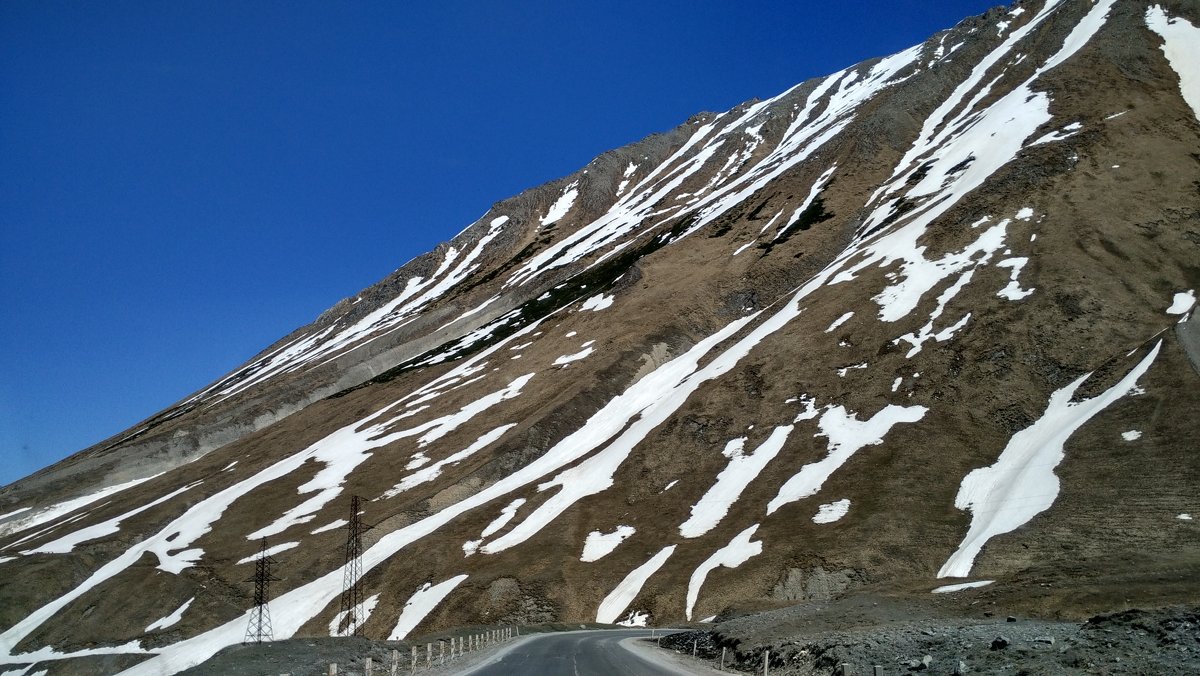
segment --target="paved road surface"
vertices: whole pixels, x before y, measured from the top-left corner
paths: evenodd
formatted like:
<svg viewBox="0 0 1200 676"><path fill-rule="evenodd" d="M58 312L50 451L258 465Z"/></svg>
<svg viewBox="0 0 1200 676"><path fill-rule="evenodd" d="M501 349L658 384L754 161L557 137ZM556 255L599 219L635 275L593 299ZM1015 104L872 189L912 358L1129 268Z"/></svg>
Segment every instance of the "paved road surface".
<svg viewBox="0 0 1200 676"><path fill-rule="evenodd" d="M488 662L465 673L477 676L519 675L524 676L678 676L690 673L673 667L668 661L656 662L648 661L626 647L622 642L651 636L650 630L634 629L630 630L602 630L552 633L532 636L504 651ZM656 633L662 635L662 629Z"/></svg>

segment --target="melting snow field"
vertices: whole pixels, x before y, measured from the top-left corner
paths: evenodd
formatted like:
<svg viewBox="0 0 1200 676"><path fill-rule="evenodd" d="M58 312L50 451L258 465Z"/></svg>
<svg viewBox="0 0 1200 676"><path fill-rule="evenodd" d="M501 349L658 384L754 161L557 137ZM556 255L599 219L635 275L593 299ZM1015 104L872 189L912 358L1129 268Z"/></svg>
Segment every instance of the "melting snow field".
<svg viewBox="0 0 1200 676"><path fill-rule="evenodd" d="M598 294L585 300L581 306L581 310L586 311L598 311L603 310L609 307L614 303L614 296L606 296L603 294Z"/></svg>
<svg viewBox="0 0 1200 676"><path fill-rule="evenodd" d="M849 499L843 499L832 503L824 504L819 506L817 514L812 517L813 522L819 524L824 524L836 522L842 518L848 513L851 502Z"/></svg>
<svg viewBox="0 0 1200 676"><path fill-rule="evenodd" d="M676 545L670 545L659 552L653 557L629 573L599 605L596 622L609 624L614 623L635 599L645 583L653 574L659 570L676 549Z"/></svg>
<svg viewBox="0 0 1200 676"><path fill-rule="evenodd" d="M1200 29L1182 17L1169 17L1161 6L1155 5L1147 10L1145 17L1147 25L1162 37L1164 43L1161 48L1168 61L1179 77L1181 95L1191 108L1195 117L1200 121Z"/></svg>
<svg viewBox="0 0 1200 676"><path fill-rule="evenodd" d="M649 617L648 613L634 610L636 611L630 611L626 618L616 623L618 625L632 628L637 627L646 627Z"/></svg>
<svg viewBox="0 0 1200 676"><path fill-rule="evenodd" d="M709 574L718 567L735 568L762 552L763 544L761 540L752 542L750 539L757 530L760 524L754 524L734 537L729 544L715 552L694 571L689 581L685 614L687 620L691 622L694 606L697 601L700 590Z"/></svg>
<svg viewBox="0 0 1200 676"><path fill-rule="evenodd" d="M990 538L1014 530L1051 506L1057 497L1060 486L1053 469L1064 459L1064 445L1073 433L1108 406L1129 393L1156 358L1162 343L1160 341L1120 382L1094 398L1071 402L1075 392L1092 374L1086 374L1052 394L1044 415L1029 427L1016 433L993 465L972 471L963 480L955 502L955 507L972 511L971 525L961 544L939 571L938 577L967 577L977 556Z"/></svg>
<svg viewBox="0 0 1200 676"><path fill-rule="evenodd" d="M1167 314L1176 315L1183 315L1190 311L1195 304L1196 299L1193 290L1186 290L1188 291L1176 293L1173 298L1171 306L1166 310Z"/></svg>
<svg viewBox="0 0 1200 676"><path fill-rule="evenodd" d="M594 562L614 551L622 542L636 532L632 526L620 525L611 533L603 533L599 531L591 531L586 538L580 561L585 562Z"/></svg>
<svg viewBox="0 0 1200 676"><path fill-rule="evenodd" d="M405 605L395 626L389 635L388 640L403 640L450 592L467 578L467 574L461 574L434 585L427 583L411 596Z"/></svg>
<svg viewBox="0 0 1200 676"><path fill-rule="evenodd" d="M769 437L749 455L743 455L744 437L730 441L722 453L729 458L729 463L706 494L691 508L691 517L678 528L684 538L695 538L712 530L725 515L747 486L756 479L768 463L778 454L794 427L789 425L775 428Z"/></svg>
<svg viewBox="0 0 1200 676"><path fill-rule="evenodd" d="M145 633L149 633L160 629L164 629L174 625L180 621L184 613L194 600L193 596L180 607L168 615L158 620L146 627Z"/></svg>
<svg viewBox="0 0 1200 676"><path fill-rule="evenodd" d="M771 514L784 505L816 494L828 478L861 448L882 443L884 437L896 423L911 423L920 420L928 409L922 406L904 407L890 404L867 421L858 421L857 414L848 412L842 405L827 408L819 421L820 432L816 436L828 437L828 455L819 461L805 465L781 487L777 496L768 504L767 514Z"/></svg>
<svg viewBox="0 0 1200 676"><path fill-rule="evenodd" d="M12 534L33 528L47 523L76 510L160 476L156 475L111 486L81 497L58 503L36 511L30 514L25 514L30 508L25 508L3 515L10 518L19 514L24 514L19 519L13 519L0 525L0 536Z"/></svg>
<svg viewBox="0 0 1200 676"><path fill-rule="evenodd" d="M355 616L352 621L342 626L347 617L349 611L339 611L328 625L329 635L333 637L353 635L357 629L366 623L377 604L380 596L376 594L364 600L361 606L361 616Z"/></svg>
<svg viewBox="0 0 1200 676"><path fill-rule="evenodd" d="M268 547L265 551L257 552L241 559L234 565L239 565L256 561L261 555L271 556L297 547L301 544L298 542L288 542Z"/></svg>
<svg viewBox="0 0 1200 676"><path fill-rule="evenodd" d="M951 593L968 589L983 587L995 583L992 579L979 581L967 582L940 586L932 590L932 593L938 594L943 593Z"/></svg>

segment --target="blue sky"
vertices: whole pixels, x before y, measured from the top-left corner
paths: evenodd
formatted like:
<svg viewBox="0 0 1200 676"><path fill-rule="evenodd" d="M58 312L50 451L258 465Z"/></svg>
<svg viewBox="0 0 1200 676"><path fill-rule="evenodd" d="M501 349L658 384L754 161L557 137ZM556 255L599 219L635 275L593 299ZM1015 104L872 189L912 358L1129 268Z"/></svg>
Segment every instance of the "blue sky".
<svg viewBox="0 0 1200 676"><path fill-rule="evenodd" d="M306 2L69 2L6 0L0 4L0 453L1 486L141 421L230 371L267 345L457 232L501 199L576 170L602 152L677 125L695 112L724 110L752 97L769 97L805 79L903 49L994 4L980 1L798 2Z"/></svg>

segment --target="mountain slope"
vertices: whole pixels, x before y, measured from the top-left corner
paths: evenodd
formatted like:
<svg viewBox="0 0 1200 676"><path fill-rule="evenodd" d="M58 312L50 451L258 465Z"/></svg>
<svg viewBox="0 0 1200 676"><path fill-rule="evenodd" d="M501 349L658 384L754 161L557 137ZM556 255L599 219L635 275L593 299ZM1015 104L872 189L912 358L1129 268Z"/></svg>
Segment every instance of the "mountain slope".
<svg viewBox="0 0 1200 676"><path fill-rule="evenodd" d="M276 637L337 632L348 496L366 497L365 633L380 639L464 623L699 619L727 609L818 598L863 585L917 595L961 578L984 581L1031 608L1071 613L1112 604L1112 586L1135 599L1195 598L1198 556L1194 521L1200 464L1196 457L1200 323L1192 313L1200 261L1200 19L1191 3L1050 1L993 10L895 55L867 62L721 114L699 114L677 129L603 155L573 175L499 203L457 237L270 347L244 367L132 430L4 489L0 531L0 640L5 662L87 673L101 654L133 673L173 673L244 637L252 556L267 537L284 578L271 605Z"/></svg>

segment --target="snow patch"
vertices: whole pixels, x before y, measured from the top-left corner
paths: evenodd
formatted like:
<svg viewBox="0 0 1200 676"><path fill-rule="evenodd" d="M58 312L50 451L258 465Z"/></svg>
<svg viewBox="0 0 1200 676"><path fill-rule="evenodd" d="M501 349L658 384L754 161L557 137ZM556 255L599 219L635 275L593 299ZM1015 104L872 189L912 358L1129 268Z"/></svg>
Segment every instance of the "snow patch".
<svg viewBox="0 0 1200 676"><path fill-rule="evenodd" d="M628 627L646 627L649 618L649 614L644 612L634 610L629 613L624 620L617 622L618 625Z"/></svg>
<svg viewBox="0 0 1200 676"><path fill-rule="evenodd" d="M620 524L612 533L603 533L599 531L591 531L586 538L580 561L585 562L593 562L609 554L622 542L636 532L634 527Z"/></svg>
<svg viewBox="0 0 1200 676"><path fill-rule="evenodd" d="M388 637L388 641L396 641L405 639L412 630L416 628L425 617L440 604L451 591L468 578L468 574L461 574L435 585L426 583L408 599L395 626Z"/></svg>
<svg viewBox="0 0 1200 676"><path fill-rule="evenodd" d="M0 525L0 536L4 536L33 528L49 522L84 507L160 476L161 473L148 477L110 486L83 496L54 504ZM29 508L23 508L12 512L5 516L14 516L29 510Z"/></svg>
<svg viewBox="0 0 1200 676"><path fill-rule="evenodd" d="M265 551L260 551L246 557L236 562L235 566L256 561L263 555L270 556L298 547L300 542L288 542L268 547Z"/></svg>
<svg viewBox="0 0 1200 676"><path fill-rule="evenodd" d="M685 613L687 620L691 621L694 607L698 599L699 593L709 573L719 567L735 568L762 552L763 544L761 540L752 542L750 539L757 530L760 524L754 524L734 537L729 544L715 552L695 569L689 581Z"/></svg>
<svg viewBox="0 0 1200 676"><path fill-rule="evenodd" d="M606 296L602 293L585 300L580 309L586 311L599 311L608 308L614 303L614 296Z"/></svg>
<svg viewBox="0 0 1200 676"><path fill-rule="evenodd" d="M314 535L343 527L347 525L348 521L345 519L339 519L311 531L310 534Z"/></svg>
<svg viewBox="0 0 1200 676"><path fill-rule="evenodd" d="M818 423L821 432L813 436L824 436L828 438L828 455L819 461L805 465L781 487L777 496L768 503L767 514L772 514L784 505L816 494L827 479L859 450L867 446L880 444L893 425L900 423L912 423L921 419L928 410L922 406L908 407L889 405L866 421L858 421L856 413L848 412L841 404L825 411Z"/></svg>
<svg viewBox="0 0 1200 676"><path fill-rule="evenodd" d="M1137 440L1141 438L1142 434L1139 430L1129 430L1121 434L1122 438L1126 441L1133 441Z"/></svg>
<svg viewBox="0 0 1200 676"><path fill-rule="evenodd" d="M1009 282L1004 288L997 292L997 296L1013 301L1024 299L1034 292L1037 288L1021 289L1018 278L1024 267L1028 262L1028 257L1014 257L1001 260L997 263L997 267L1004 267L1011 268L1010 278Z"/></svg>
<svg viewBox="0 0 1200 676"><path fill-rule="evenodd" d="M851 312L847 312L832 322L825 331L825 333L831 333L853 317L854 313L852 310Z"/></svg>
<svg viewBox="0 0 1200 676"><path fill-rule="evenodd" d="M187 485L153 501L104 522L72 532L55 540L28 551L20 552L25 555L40 553L49 553L62 554L69 553L79 544L117 533L121 522L167 501L202 483L198 481Z"/></svg>
<svg viewBox="0 0 1200 676"><path fill-rule="evenodd" d="M583 349L576 353L560 356L554 361L552 365L557 366L564 366L573 362L581 360L591 355L594 351L593 345L595 341L589 341L581 346Z"/></svg>
<svg viewBox="0 0 1200 676"><path fill-rule="evenodd" d="M184 613L195 599L195 596L186 601L183 605L168 615L152 623L144 629L144 633L149 633L161 629L165 629L176 624L181 620Z"/></svg>
<svg viewBox="0 0 1200 676"><path fill-rule="evenodd" d="M605 598L599 606L597 611L596 622L606 624L613 624L636 598L646 581L663 566L676 549L676 545L670 545L660 551L650 559L630 572Z"/></svg>
<svg viewBox="0 0 1200 676"><path fill-rule="evenodd" d="M713 529L726 515L748 485L755 480L770 461L776 457L795 426L788 425L775 428L769 437L758 446L752 454L744 455L741 450L746 438L735 439L727 443L724 453L731 460L718 476L716 481L699 501L691 507L691 516L678 529L683 538L699 537Z"/></svg>
<svg viewBox="0 0 1200 676"><path fill-rule="evenodd" d="M932 590L932 593L951 593L968 589L986 586L994 583L994 580L981 580L940 586Z"/></svg>
<svg viewBox="0 0 1200 676"><path fill-rule="evenodd" d="M517 511L527 500L523 498L517 498L503 508L499 516L490 523L481 533L481 538L486 538L502 529L515 515Z"/></svg>
<svg viewBox="0 0 1200 676"><path fill-rule="evenodd" d="M939 570L938 577L968 577L976 557L991 537L1013 531L1051 506L1057 497L1060 486L1054 470L1064 457L1064 445L1074 432L1115 401L1127 395L1154 361L1162 345L1161 339L1144 359L1113 387L1093 398L1072 402L1075 391L1090 377L1091 372L1052 394L1044 415L1029 427L1014 434L994 465L972 471L963 480L955 502L956 508L971 511L972 521L967 533L959 547Z"/></svg>
<svg viewBox="0 0 1200 676"><path fill-rule="evenodd" d="M1171 306L1166 310L1167 314L1176 315L1182 315L1191 310L1195 303L1196 299L1194 294L1194 290L1189 290L1182 292L1175 293Z"/></svg>
<svg viewBox="0 0 1200 676"><path fill-rule="evenodd" d="M819 524L823 524L835 522L844 517L848 512L851 502L848 498L831 503L819 505L818 513L811 518L813 522Z"/></svg>
<svg viewBox="0 0 1200 676"><path fill-rule="evenodd" d="M546 215L540 219L542 226L549 225L557 222L567 214L579 193L577 186L578 182L576 181L567 186L562 194L550 208Z"/></svg>
<svg viewBox="0 0 1200 676"><path fill-rule="evenodd" d="M1179 84L1182 97L1191 108L1194 116L1200 121L1200 28L1181 17L1169 17L1161 6L1155 5L1147 10L1145 17L1148 27L1162 37L1163 41L1161 48L1168 61L1179 77Z"/></svg>
<svg viewBox="0 0 1200 676"><path fill-rule="evenodd" d="M339 611L328 625L330 637L351 636L355 634L357 629L366 623L377 604L380 596L376 594L364 600L361 605L362 617L351 617L351 621L347 622L343 629L342 624L346 622L347 616L351 611Z"/></svg>
<svg viewBox="0 0 1200 676"><path fill-rule="evenodd" d="M861 362L863 363L856 364L841 368L837 369L837 373L839 377L845 377L850 370L866 369L868 366L868 362Z"/></svg>

